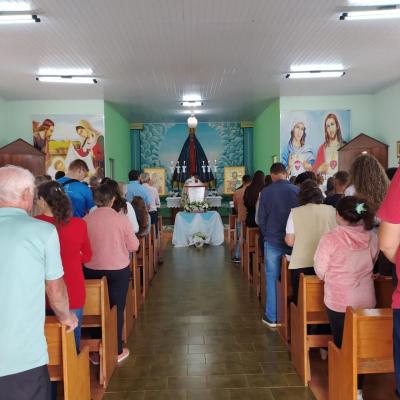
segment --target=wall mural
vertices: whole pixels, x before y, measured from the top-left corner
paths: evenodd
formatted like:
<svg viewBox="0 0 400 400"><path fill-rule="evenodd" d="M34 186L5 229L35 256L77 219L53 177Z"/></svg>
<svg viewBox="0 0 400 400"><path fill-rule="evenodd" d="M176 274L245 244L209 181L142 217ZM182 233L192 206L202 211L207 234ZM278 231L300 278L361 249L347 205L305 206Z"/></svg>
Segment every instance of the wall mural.
<svg viewBox="0 0 400 400"><path fill-rule="evenodd" d="M216 171L215 176L219 192L223 192L224 167L229 166L244 165L243 152L243 133L238 122L213 122L211 123L199 123L196 130L196 138L200 142L209 162L212 167L216 166ZM171 180L172 176L170 166L175 164L189 133L187 124L179 123L150 123L144 125L144 128L140 135L141 169L146 168L161 167L166 169L167 179L166 183L168 193L171 189Z"/></svg>
<svg viewBox="0 0 400 400"><path fill-rule="evenodd" d="M99 177L104 177L104 120L103 116L87 115L32 115L32 130L34 147L38 149L46 154L46 172L53 177L57 171L62 171L66 172L70 163L76 159L81 159L85 161L89 168L89 175L96 175Z"/></svg>
<svg viewBox="0 0 400 400"><path fill-rule="evenodd" d="M317 173L327 176L331 176L335 174L340 167L338 164L338 150L350 137L350 120L351 114L350 110L319 110L317 111L283 111L281 114L281 130L280 128L281 157L282 163L285 165L290 176L295 176L307 170L313 170Z"/></svg>

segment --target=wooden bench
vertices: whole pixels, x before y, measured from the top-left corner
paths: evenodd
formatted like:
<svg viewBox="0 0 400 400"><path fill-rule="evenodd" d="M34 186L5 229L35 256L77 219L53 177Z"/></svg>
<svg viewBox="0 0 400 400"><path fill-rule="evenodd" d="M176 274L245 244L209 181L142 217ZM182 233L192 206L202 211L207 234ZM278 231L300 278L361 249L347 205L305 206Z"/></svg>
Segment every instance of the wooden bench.
<svg viewBox="0 0 400 400"><path fill-rule="evenodd" d="M76 351L75 339L72 331L67 333L66 327L61 325L55 317L46 317L45 328L45 333L47 344L49 358L48 369L51 381L57 382L62 381L64 389L64 400L90 400L90 384L89 361L89 349L86 347L82 347L79 356Z"/></svg>
<svg viewBox="0 0 400 400"><path fill-rule="evenodd" d="M390 373L394 371L392 333L393 326L392 309L383 309L353 310L350 306L346 311L343 339L341 349L338 349L333 342L329 342L329 400L357 400L357 386L358 374L386 373Z"/></svg>
<svg viewBox="0 0 400 400"><path fill-rule="evenodd" d="M142 303L147 295L149 285L148 258L146 255L146 248L145 237L140 237L139 240L140 245L137 254L137 264L139 268L140 272L141 289Z"/></svg>
<svg viewBox="0 0 400 400"><path fill-rule="evenodd" d="M375 279L374 283L375 289L376 300L377 300L376 308L390 308L392 303L392 295L395 288L393 285L393 281L391 277L380 276L379 278Z"/></svg>
<svg viewBox="0 0 400 400"><path fill-rule="evenodd" d="M237 215L229 215L229 225L227 238L228 244L230 251L231 256L233 256L238 238L237 237L236 223L237 221Z"/></svg>
<svg viewBox="0 0 400 400"><path fill-rule="evenodd" d="M153 244L151 236L151 228L150 231L144 238L145 238L145 255L147 264L148 280L148 284L153 279L154 273L154 260L153 256L154 256L153 248Z"/></svg>
<svg viewBox="0 0 400 400"><path fill-rule="evenodd" d="M157 247L158 253L158 258L157 256L158 265L162 265L162 258L163 242L162 237L163 239L163 233L162 229L163 225L163 220L162 216L158 216L158 239L157 237L158 245L158 249Z"/></svg>
<svg viewBox="0 0 400 400"><path fill-rule="evenodd" d="M158 241L156 231L156 226L157 225L153 224L151 226L150 236L152 244L153 254L153 276L154 276L158 269ZM151 280L153 278L152 276Z"/></svg>
<svg viewBox="0 0 400 400"><path fill-rule="evenodd" d="M329 324L326 308L323 301L324 295L324 283L316 276L305 276L301 273L300 277L298 297L298 303L296 307L292 302L290 306L291 342L291 353L292 363L304 386L308 386L311 376L309 356L309 348L328 347L328 342L333 339L331 335L311 334L308 333L308 325L315 325Z"/></svg>
<svg viewBox="0 0 400 400"><path fill-rule="evenodd" d="M134 315L134 300L135 298L133 294L132 295L133 289L132 280L130 280L128 285L128 289L126 299L124 314L124 324L122 332L122 339L126 344L128 341L128 339L133 329L135 313Z"/></svg>
<svg viewBox="0 0 400 400"><path fill-rule="evenodd" d="M81 339L81 346L89 346L89 351L94 352L98 352L100 357L100 384L106 388L117 365L117 310L115 305L111 310L110 307L107 280L104 276L102 279L94 280L85 280L86 292L86 300L83 314L82 329L89 328L101 328L101 339Z"/></svg>
<svg viewBox="0 0 400 400"><path fill-rule="evenodd" d="M141 288L140 277L140 269L138 265L136 253L133 253L132 256L130 265L131 271L131 275L132 289L131 293L133 306L133 313L135 318L137 319L139 314L139 309L142 302Z"/></svg>
<svg viewBox="0 0 400 400"><path fill-rule="evenodd" d="M255 276L253 280L253 285L255 289L257 297L261 300L262 288L261 280L262 272L263 268L264 270L264 278L265 276L265 269L264 260L259 242L260 234L259 232L255 234L255 241L256 245L254 254L253 259L253 264L255 268ZM265 290L265 280L264 282L264 292Z"/></svg>
<svg viewBox="0 0 400 400"><path fill-rule="evenodd" d="M256 269L253 263L253 255L256 251L256 247L258 244L255 239L256 234L259 232L259 228L255 227L253 228L246 227L246 231L245 238L243 246L244 251L241 257L244 259L244 270L248 280L253 283L254 278L254 274Z"/></svg>
<svg viewBox="0 0 400 400"><path fill-rule="evenodd" d="M277 312L278 332L282 339L288 344L290 340L290 306L289 302L292 295L291 282L291 274L289 268L289 262L286 256L282 256L280 280L277 280L276 284L277 292Z"/></svg>

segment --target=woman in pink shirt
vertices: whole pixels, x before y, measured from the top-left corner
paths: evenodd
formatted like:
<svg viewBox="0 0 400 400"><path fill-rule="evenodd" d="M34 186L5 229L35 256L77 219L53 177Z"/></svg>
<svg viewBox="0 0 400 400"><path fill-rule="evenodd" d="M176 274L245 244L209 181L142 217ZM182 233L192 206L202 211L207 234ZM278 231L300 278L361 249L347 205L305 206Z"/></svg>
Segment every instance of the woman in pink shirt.
<svg viewBox="0 0 400 400"><path fill-rule="evenodd" d="M378 254L378 241L377 236L372 230L374 222L374 216L369 205L361 198L354 195L342 198L337 205L336 219L339 226L322 236L315 254L314 267L316 274L325 282L324 289L324 302L328 309L328 315L335 345L341 348L346 307L350 306L354 308L374 308L376 303L374 285L372 277L374 264ZM358 382L358 400L363 399L361 391L363 380L360 375Z"/></svg>
<svg viewBox="0 0 400 400"><path fill-rule="evenodd" d="M131 225L127 216L119 213L112 208L115 198L108 185L104 184L95 189L94 194L94 200L98 208L89 214L85 216L84 220L86 221L93 254L91 261L85 264L84 273L86 279L99 279L106 275L111 307L117 306L118 353L118 362L120 362L129 356L129 350L122 347L122 332L124 321L124 311L130 276L129 257L129 252L135 252L139 246L139 242L134 233Z"/></svg>

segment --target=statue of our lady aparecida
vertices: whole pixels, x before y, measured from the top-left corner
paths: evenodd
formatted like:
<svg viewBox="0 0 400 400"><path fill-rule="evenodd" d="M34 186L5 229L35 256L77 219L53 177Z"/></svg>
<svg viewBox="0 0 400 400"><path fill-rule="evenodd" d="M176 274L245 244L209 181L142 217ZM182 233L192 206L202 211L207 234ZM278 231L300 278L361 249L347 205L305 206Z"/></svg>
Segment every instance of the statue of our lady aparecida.
<svg viewBox="0 0 400 400"><path fill-rule="evenodd" d="M205 153L195 134L195 128L189 128L189 134L183 146L178 159L177 165L180 168L175 168L172 179L172 189L182 189L188 179L198 179L210 189L215 189L215 179Z"/></svg>

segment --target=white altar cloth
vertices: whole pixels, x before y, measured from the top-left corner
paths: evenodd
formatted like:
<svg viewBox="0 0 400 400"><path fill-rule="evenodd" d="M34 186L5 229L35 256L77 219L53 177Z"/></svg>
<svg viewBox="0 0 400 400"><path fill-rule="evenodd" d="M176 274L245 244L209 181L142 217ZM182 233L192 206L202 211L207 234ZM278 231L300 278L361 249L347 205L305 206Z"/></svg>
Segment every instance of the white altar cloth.
<svg viewBox="0 0 400 400"><path fill-rule="evenodd" d="M222 200L222 196L209 196L205 197L205 199L210 205L210 207L221 207ZM181 208L181 197L168 197L166 199L168 209L169 208Z"/></svg>
<svg viewBox="0 0 400 400"><path fill-rule="evenodd" d="M224 241L224 227L219 213L215 211L210 211L203 213L196 213L178 212L176 216L173 235L172 242L175 247L185 247L194 244L192 235L199 232L204 233L206 237L205 243L216 246L221 245Z"/></svg>

